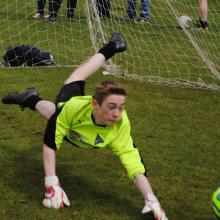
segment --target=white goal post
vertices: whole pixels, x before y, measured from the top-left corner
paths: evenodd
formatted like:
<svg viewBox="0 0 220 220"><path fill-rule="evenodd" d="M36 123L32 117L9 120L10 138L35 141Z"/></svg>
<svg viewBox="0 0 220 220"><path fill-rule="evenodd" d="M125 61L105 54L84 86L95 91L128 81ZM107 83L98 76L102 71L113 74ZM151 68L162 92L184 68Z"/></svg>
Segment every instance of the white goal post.
<svg viewBox="0 0 220 220"><path fill-rule="evenodd" d="M51 52L55 59L57 67L75 66L88 57L106 43L112 32L122 32L128 42L128 50L125 52L116 56L103 67L109 72L116 75L135 79L148 81L157 84L165 84L177 86L220 90L220 7L219 0L215 0L209 1L209 26L207 31L199 30L195 25L196 21L199 17L198 0L152 0L149 20L145 23L138 23L135 18L129 22L126 18L128 4L128 0L110 0L110 18L104 18L99 16L96 0L90 0L78 1L74 14L77 21L71 22L66 19L66 1L63 2L55 22L46 22L42 19L34 19L33 16L36 10L37 5L35 1L31 0L23 1L12 1L7 0L0 3L0 52L2 56L7 47L12 45L31 44L44 50ZM180 15L186 15L192 18L193 26L189 29L178 29L177 20ZM140 0L136 0L137 19L140 12ZM46 1L45 14L47 14L48 4Z"/></svg>

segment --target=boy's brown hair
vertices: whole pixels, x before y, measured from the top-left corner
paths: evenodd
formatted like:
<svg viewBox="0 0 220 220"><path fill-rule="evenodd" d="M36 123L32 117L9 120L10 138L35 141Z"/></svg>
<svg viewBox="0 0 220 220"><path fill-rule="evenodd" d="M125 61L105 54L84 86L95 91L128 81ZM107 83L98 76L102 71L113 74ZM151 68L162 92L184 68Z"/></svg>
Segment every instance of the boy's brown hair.
<svg viewBox="0 0 220 220"><path fill-rule="evenodd" d="M100 105L101 105L106 97L110 95L118 95L127 96L127 92L126 91L120 84L113 81L108 80L104 80L106 81L103 81L99 84L97 85L95 89L95 93L93 97L99 104Z"/></svg>

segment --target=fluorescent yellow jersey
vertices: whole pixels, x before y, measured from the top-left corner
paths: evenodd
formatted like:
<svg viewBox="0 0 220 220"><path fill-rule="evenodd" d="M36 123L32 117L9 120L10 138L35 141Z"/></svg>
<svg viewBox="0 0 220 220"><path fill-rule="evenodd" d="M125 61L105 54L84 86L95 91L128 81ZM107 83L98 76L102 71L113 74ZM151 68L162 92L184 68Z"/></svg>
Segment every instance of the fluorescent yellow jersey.
<svg viewBox="0 0 220 220"><path fill-rule="evenodd" d="M58 116L56 122L55 141L57 150L60 149L62 143L64 138L66 138L72 143L77 146L84 148L108 148L112 150L119 158L121 162L127 171L129 176L129 178L133 178L136 174L141 173L145 173L145 169L142 163L138 150L134 147L132 139L130 133L130 124L125 110L123 110L121 120L113 125L104 126L100 126L95 124L92 118L92 109L93 111L92 103L93 99L92 96L77 96L72 98L67 102L63 106L61 111Z"/></svg>

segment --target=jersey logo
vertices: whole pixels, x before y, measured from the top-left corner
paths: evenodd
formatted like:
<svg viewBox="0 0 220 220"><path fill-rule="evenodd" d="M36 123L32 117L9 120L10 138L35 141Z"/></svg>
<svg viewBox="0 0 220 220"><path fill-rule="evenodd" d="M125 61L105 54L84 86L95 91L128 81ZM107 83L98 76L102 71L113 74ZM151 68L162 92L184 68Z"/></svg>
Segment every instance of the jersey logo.
<svg viewBox="0 0 220 220"><path fill-rule="evenodd" d="M105 142L103 140L99 135L100 134L98 134L95 141L94 145L96 145L100 143L101 143Z"/></svg>
<svg viewBox="0 0 220 220"><path fill-rule="evenodd" d="M75 139L82 142L83 140L83 139L80 134L72 130L71 129L69 136L71 137L69 138Z"/></svg>

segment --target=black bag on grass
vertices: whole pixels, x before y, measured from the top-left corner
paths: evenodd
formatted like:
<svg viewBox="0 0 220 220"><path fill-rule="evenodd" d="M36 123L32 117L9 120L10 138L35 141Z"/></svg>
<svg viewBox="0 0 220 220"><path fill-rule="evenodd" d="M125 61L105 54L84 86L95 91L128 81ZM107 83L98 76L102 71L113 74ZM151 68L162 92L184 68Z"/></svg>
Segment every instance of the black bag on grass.
<svg viewBox="0 0 220 220"><path fill-rule="evenodd" d="M43 51L42 51L39 49L30 45L23 45L19 46L12 46L8 47L3 57L5 66L11 67L26 66L42 66L54 64L53 58L51 54L49 52Z"/></svg>

